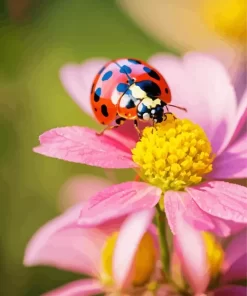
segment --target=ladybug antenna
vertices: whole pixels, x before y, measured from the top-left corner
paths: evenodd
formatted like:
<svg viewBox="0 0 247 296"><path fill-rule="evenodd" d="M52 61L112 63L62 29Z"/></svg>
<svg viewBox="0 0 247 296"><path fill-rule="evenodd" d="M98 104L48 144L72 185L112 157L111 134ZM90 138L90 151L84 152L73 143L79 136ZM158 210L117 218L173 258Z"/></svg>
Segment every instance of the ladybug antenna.
<svg viewBox="0 0 247 296"><path fill-rule="evenodd" d="M125 70L124 67L123 67L116 62L114 62L126 75L128 79L128 82L130 85L134 83L134 78L133 80Z"/></svg>
<svg viewBox="0 0 247 296"><path fill-rule="evenodd" d="M187 109L183 107L182 107L175 105L169 104L166 106L170 106L184 111L187 112Z"/></svg>

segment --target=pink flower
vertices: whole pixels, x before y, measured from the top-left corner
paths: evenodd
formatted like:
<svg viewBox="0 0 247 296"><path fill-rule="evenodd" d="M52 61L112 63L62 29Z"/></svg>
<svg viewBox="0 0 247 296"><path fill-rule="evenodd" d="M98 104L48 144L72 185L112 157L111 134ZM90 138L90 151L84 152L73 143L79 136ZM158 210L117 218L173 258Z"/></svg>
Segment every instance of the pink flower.
<svg viewBox="0 0 247 296"><path fill-rule="evenodd" d="M239 234L229 242L224 252L222 248L212 236L205 237L203 233L197 231L187 223L180 218L177 221L177 235L175 236L176 242L177 253L183 273L183 275L196 295L225 296L228 295L234 296L242 296L246 295L247 290L245 286L240 286L234 283L245 279L247 271L247 258L246 231ZM209 288L209 284L219 276L220 273L219 284L215 285L215 280L213 287L217 286L215 289Z"/></svg>
<svg viewBox="0 0 247 296"><path fill-rule="evenodd" d="M175 234L176 222L174 213L182 212L184 218L200 230L212 231L221 236L226 236L240 229L247 221L247 189L242 186L220 181L213 180L243 178L247 177L247 165L246 134L243 130L247 115L247 89L238 108L235 93L225 68L215 59L205 55L193 53L185 55L183 59L160 55L150 58L149 63L158 69L166 78L173 94L173 102L182 106L186 106L189 111L186 115L177 110L176 116L181 118L185 116L202 127L206 134L188 121L178 121L182 124L187 124L203 137L203 143L199 137L195 145L204 146L199 154L193 151L193 141L188 143L190 152L186 152L184 157L180 155L176 155L169 159L165 157L159 159L164 167L164 161L169 161L169 169L172 173L172 185L164 185L168 179L161 180L166 171L158 168L158 173L153 178L154 168L153 160L160 151L165 154L164 147L156 147L154 143L146 144L151 153L147 159L145 144L137 142L136 134L130 122L115 131L111 131L100 137L96 135L94 130L79 126L56 128L46 132L40 136L40 146L35 148L35 152L48 156L79 163L106 168L114 168L118 169L131 168L149 174L148 185L141 182L128 182L112 186L98 193L91 198L81 212L80 224L86 226L93 226L134 212L138 210L151 209L159 202L161 195L161 188L164 193L164 207L171 229ZM79 105L90 114L89 96L92 80L97 71L106 61L97 60L91 60L82 65L69 65L64 67L61 72L62 80L67 90ZM187 176L178 180L176 176L180 174L181 168L181 160L178 167L177 159L181 157L187 161L182 164L190 169L181 170ZM193 152L198 161L195 166L194 159L188 163L186 157ZM210 147L215 155L214 159L210 158L211 152ZM173 149L172 144L167 140L166 145ZM134 155L134 146L139 151ZM146 141L150 138L147 131ZM189 137L193 137L193 129ZM191 182L184 181L187 177Z"/></svg>
<svg viewBox="0 0 247 296"><path fill-rule="evenodd" d="M25 252L24 263L26 266L47 265L74 272L88 275L89 279L81 279L49 292L45 295L49 296L62 295L76 296L83 295L94 295L104 292L109 294L115 291L125 291L129 293L135 288L131 283L138 283L140 290L145 290L146 282L150 280L154 274L159 253L156 230L152 222L154 211L144 210L117 220L92 228L83 228L77 225L77 220L84 201L67 210L67 211L60 216L49 222L38 230L29 243ZM147 264L144 264L139 261L143 260L144 255ZM143 249L139 253L139 247Z"/></svg>
<svg viewBox="0 0 247 296"><path fill-rule="evenodd" d="M247 288L233 284L246 277L246 232L241 233L228 244L224 253L220 245L213 241L206 242L202 233L195 230L181 218L176 225L177 231L174 244L177 257L177 261L173 261L170 277L175 285L167 282L160 272L159 259L158 239L155 227L151 223L153 215L152 211L144 210L118 220L92 228L80 228L76 223L81 208L86 201L83 196L81 202L46 224L37 232L28 244L25 254L24 262L25 266L48 265L58 268L80 273L87 274L90 278L75 281L45 294L46 296L65 295L75 296L84 295L93 295L104 292L108 295L113 295L117 291L124 291L125 295L137 295L148 296L152 295L148 281L137 287L131 287L131 281L138 275L135 280L141 279L140 274L145 275L145 269L151 283L156 283L156 296L179 296L181 291L191 295L202 295L206 293L211 296L230 295L243 296ZM78 186L86 190L91 177L85 176L68 182L64 188L67 193L67 186L71 187L70 195L66 195L66 199L71 198L75 200L73 195L78 196L77 191ZM139 262L133 259L138 251L141 244L149 254L154 251L155 256L154 260L141 251L139 259L150 260L152 269L149 264L134 265ZM208 287L211 279L221 273L220 281L214 289ZM112 279L106 276L104 262L108 267L108 263L112 264ZM143 245L143 238L147 233L151 234L150 238L154 243L154 248L150 247L150 239ZM116 231L119 233L115 245L109 244ZM96 187L103 186L103 179L94 180ZM176 266L181 267L176 274L172 271Z"/></svg>

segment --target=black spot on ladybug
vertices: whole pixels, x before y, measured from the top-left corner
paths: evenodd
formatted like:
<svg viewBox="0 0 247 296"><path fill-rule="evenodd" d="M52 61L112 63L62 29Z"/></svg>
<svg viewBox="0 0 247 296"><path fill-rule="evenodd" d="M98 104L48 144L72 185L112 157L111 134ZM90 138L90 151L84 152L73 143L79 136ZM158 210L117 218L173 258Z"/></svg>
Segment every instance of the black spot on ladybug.
<svg viewBox="0 0 247 296"><path fill-rule="evenodd" d="M142 89L142 90L146 92L148 96L152 97L156 97L160 96L161 92L161 91L158 85L155 83L149 80L144 80L142 81L134 83Z"/></svg>
<svg viewBox="0 0 247 296"><path fill-rule="evenodd" d="M105 124L103 120L102 122L100 123L104 125Z"/></svg>
<svg viewBox="0 0 247 296"><path fill-rule="evenodd" d="M101 88L97 88L94 95L94 101L97 102L100 100L101 90Z"/></svg>
<svg viewBox="0 0 247 296"><path fill-rule="evenodd" d="M128 59L129 62L135 64L141 64L141 62L137 60L133 59Z"/></svg>
<svg viewBox="0 0 247 296"><path fill-rule="evenodd" d="M168 95L169 91L168 88L165 88L165 91Z"/></svg>
<svg viewBox="0 0 247 296"><path fill-rule="evenodd" d="M122 125L125 120L124 118L117 118L115 122L116 122L117 125Z"/></svg>
<svg viewBox="0 0 247 296"><path fill-rule="evenodd" d="M112 71L108 71L103 75L102 80L102 81L106 81L107 80L112 76L113 72Z"/></svg>
<svg viewBox="0 0 247 296"><path fill-rule="evenodd" d="M108 113L107 106L103 104L101 107L101 113L106 117L108 117L109 114Z"/></svg>
<svg viewBox="0 0 247 296"><path fill-rule="evenodd" d="M157 80L160 80L160 76L153 70L145 66L144 68L143 66L143 70L151 77Z"/></svg>
<svg viewBox="0 0 247 296"><path fill-rule="evenodd" d="M134 100L130 100L126 106L127 109L131 109L136 107L133 101Z"/></svg>
<svg viewBox="0 0 247 296"><path fill-rule="evenodd" d="M97 108L94 108L95 111L97 111Z"/></svg>
<svg viewBox="0 0 247 296"><path fill-rule="evenodd" d="M100 71L97 73L100 74L104 71L105 67L106 66L102 67Z"/></svg>
<svg viewBox="0 0 247 296"><path fill-rule="evenodd" d="M127 74L125 73L130 74L132 71L132 69L126 65L122 65L124 66L121 66L120 71L120 73L124 73Z"/></svg>

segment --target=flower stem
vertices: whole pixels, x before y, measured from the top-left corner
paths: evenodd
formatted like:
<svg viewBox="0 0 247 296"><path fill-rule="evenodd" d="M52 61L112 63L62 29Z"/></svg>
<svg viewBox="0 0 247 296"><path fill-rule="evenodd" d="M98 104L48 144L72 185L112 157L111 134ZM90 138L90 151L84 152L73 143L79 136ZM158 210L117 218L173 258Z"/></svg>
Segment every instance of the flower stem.
<svg viewBox="0 0 247 296"><path fill-rule="evenodd" d="M169 276L170 268L170 259L168 241L166 231L166 226L167 226L165 213L161 209L159 204L157 204L156 209L156 221L158 230L160 247L161 254L161 258L163 269L164 272L167 277Z"/></svg>

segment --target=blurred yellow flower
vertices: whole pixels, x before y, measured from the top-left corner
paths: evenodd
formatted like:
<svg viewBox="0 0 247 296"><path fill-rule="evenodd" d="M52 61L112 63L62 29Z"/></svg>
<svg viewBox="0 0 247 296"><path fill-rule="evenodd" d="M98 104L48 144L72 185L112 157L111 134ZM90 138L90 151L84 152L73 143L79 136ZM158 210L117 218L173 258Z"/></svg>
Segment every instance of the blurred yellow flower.
<svg viewBox="0 0 247 296"><path fill-rule="evenodd" d="M244 44L246 41L247 19L247 4L246 0L216 0L218 1L213 0L203 1L206 3L202 7L202 12L205 18L205 22L209 25L209 29L210 28L226 38L230 41L242 43Z"/></svg>
<svg viewBox="0 0 247 296"><path fill-rule="evenodd" d="M135 257L133 265L131 275L132 273L131 281L134 286L142 285L146 283L149 279L154 270L156 262L156 252L153 238L147 231L144 235L140 243L137 251ZM117 242L118 236L118 232L115 232L107 239L104 246L102 251L101 258L102 271L101 278L102 282L106 285L112 285L114 281L113 276L112 264L114 251Z"/></svg>
<svg viewBox="0 0 247 296"><path fill-rule="evenodd" d="M219 274L220 268L222 264L224 256L224 251L221 246L217 241L215 237L211 234L207 232L203 232L202 234L206 248L208 263L209 268L210 272L212 278L217 276Z"/></svg>
<svg viewBox="0 0 247 296"><path fill-rule="evenodd" d="M141 28L165 45L169 45L181 51L195 50L205 52L212 53L220 59L228 68L231 72L232 76L234 77L244 58L244 48L246 41L246 0L174 0L170 1L158 0L118 0L119 5L126 11Z"/></svg>

